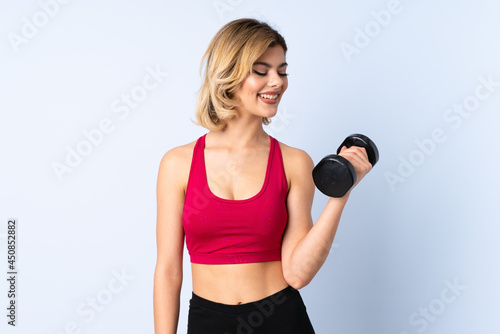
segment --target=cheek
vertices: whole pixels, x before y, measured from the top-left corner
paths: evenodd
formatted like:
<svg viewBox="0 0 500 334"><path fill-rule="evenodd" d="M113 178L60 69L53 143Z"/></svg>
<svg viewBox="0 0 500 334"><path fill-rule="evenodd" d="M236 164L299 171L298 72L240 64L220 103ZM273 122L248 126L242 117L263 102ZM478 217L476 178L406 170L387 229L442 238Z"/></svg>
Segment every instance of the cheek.
<svg viewBox="0 0 500 334"><path fill-rule="evenodd" d="M286 79L284 80L282 88L283 88L283 92L286 91L287 87L288 89L288 78L284 78Z"/></svg>
<svg viewBox="0 0 500 334"><path fill-rule="evenodd" d="M256 96L261 89L261 87L264 85L256 78L251 77L247 79L245 83L245 90L248 95L252 96Z"/></svg>

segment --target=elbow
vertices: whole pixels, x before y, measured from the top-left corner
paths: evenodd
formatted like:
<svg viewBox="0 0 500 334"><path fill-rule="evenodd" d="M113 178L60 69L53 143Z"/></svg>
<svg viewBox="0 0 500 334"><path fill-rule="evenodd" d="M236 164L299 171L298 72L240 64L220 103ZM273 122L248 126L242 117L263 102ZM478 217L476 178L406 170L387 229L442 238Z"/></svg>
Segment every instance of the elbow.
<svg viewBox="0 0 500 334"><path fill-rule="evenodd" d="M161 284L167 284L172 287L181 288L183 279L183 274L182 270L176 270L176 268L168 267L158 265L155 269L154 276L154 282Z"/></svg>
<svg viewBox="0 0 500 334"><path fill-rule="evenodd" d="M310 280L303 280L301 281L295 282L293 283L295 284L291 285L294 289L298 290L301 289L306 286L310 283Z"/></svg>
<svg viewBox="0 0 500 334"><path fill-rule="evenodd" d="M310 279L306 279L297 275L291 274L287 276L285 276L285 281L292 287L297 290L298 290L306 286L310 283L311 280Z"/></svg>

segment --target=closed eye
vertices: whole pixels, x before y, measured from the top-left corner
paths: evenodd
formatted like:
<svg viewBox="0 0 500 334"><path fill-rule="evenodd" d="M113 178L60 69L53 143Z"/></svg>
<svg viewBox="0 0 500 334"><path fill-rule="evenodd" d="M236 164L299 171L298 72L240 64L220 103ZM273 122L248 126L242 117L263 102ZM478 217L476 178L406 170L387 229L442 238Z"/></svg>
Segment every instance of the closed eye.
<svg viewBox="0 0 500 334"><path fill-rule="evenodd" d="M265 76L268 74L266 73L261 73L259 72L254 70L254 73L260 76ZM284 77L288 76L288 73L279 73L277 74Z"/></svg>

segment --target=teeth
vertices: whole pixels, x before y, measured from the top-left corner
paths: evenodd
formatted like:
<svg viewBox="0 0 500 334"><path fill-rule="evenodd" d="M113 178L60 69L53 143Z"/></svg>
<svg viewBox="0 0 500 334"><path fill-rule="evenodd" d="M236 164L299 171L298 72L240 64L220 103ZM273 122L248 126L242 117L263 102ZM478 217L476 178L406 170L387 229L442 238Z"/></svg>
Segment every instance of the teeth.
<svg viewBox="0 0 500 334"><path fill-rule="evenodd" d="M268 99L277 99L277 96L279 95L271 95L261 94L257 94L260 95L260 96L265 98Z"/></svg>

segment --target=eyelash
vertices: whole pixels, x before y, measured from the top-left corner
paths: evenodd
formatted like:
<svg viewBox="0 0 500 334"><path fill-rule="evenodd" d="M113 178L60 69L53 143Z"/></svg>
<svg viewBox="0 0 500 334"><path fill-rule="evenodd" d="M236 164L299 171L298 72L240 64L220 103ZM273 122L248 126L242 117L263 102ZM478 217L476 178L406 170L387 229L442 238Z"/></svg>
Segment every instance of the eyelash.
<svg viewBox="0 0 500 334"><path fill-rule="evenodd" d="M261 73L254 70L254 74L255 72L257 75L264 76L268 74L266 73ZM290 74L286 73L277 73L281 76L286 77Z"/></svg>

